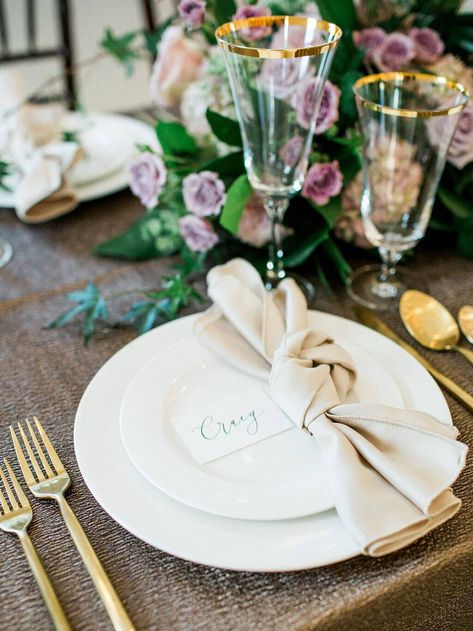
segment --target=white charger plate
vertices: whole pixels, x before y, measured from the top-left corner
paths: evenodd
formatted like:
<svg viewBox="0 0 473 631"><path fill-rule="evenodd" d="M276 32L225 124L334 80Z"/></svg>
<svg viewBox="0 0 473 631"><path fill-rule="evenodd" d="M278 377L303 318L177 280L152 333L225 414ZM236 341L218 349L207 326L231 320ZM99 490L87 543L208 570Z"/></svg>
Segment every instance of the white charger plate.
<svg viewBox="0 0 473 631"><path fill-rule="evenodd" d="M229 401L237 409L252 408L251 397L257 384L265 389L266 384L233 368L201 346L193 334L191 321L185 321L188 326L184 338L177 343L163 348L137 373L125 392L120 415L121 436L129 457L138 470L155 486L172 497L192 507L226 517L257 520L280 520L310 515L334 507L324 476L322 461L314 440L296 426L204 464L198 464L175 430L173 420L179 417L192 424L198 421L196 415L209 408L209 403L216 399ZM402 396L392 377L376 360L339 335L336 341L351 354L358 372L352 391L345 402L383 403L397 407L403 407Z"/></svg>
<svg viewBox="0 0 473 631"><path fill-rule="evenodd" d="M84 480L93 495L106 512L127 530L149 544L171 554L197 563L234 570L268 572L300 570L334 563L358 555L359 549L344 527L333 509L316 515L291 520L269 521L238 520L216 516L194 509L174 500L158 490L138 472L129 459L122 443L119 428L121 395L138 370L162 348L178 341L193 315L162 326L138 338L120 350L99 370L85 391L77 411L74 436L76 456ZM366 351L393 376L402 394L405 406L432 414L442 422L451 424L451 416L446 401L436 383L419 363L400 347L385 337L361 325L346 319L320 312L310 312L310 324L331 332L335 337L342 336Z"/></svg>
<svg viewBox="0 0 473 631"><path fill-rule="evenodd" d="M97 158L101 165L99 171L102 175L96 178L92 177L90 169L86 167L86 173L79 173L79 178L88 182L76 186L77 195L80 202L95 200L115 193L128 187L129 178L125 163L136 153L135 144L145 144L151 146L154 150L159 150L155 130L148 124L131 117L110 113L90 113L90 121L98 123L95 134L96 140L99 129L104 130L104 124L107 131L114 130L110 137L110 144L105 145L102 132L99 145ZM15 208L14 192L5 191L0 189L0 208ZM104 154L115 153L117 157L109 166L104 161ZM97 161L92 157L93 151L92 144L89 144L89 160L95 162L97 167ZM124 150L126 155L122 155Z"/></svg>

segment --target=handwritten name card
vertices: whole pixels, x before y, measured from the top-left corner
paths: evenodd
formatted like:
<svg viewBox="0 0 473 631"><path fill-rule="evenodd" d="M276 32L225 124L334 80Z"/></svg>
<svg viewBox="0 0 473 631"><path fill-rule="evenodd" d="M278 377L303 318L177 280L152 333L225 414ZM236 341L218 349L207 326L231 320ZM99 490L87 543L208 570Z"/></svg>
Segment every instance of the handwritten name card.
<svg viewBox="0 0 473 631"><path fill-rule="evenodd" d="M171 423L180 438L195 460L201 465L248 446L293 427L292 423L284 413L275 405L267 394L259 387L255 387L235 395L231 397L227 396L206 402L205 407L198 406L195 411L189 412L172 418Z"/></svg>

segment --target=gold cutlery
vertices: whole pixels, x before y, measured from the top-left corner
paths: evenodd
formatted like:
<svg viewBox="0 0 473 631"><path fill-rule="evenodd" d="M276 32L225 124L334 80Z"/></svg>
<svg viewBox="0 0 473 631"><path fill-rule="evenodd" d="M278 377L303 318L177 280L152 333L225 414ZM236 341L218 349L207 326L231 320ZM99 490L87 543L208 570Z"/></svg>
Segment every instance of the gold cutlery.
<svg viewBox="0 0 473 631"><path fill-rule="evenodd" d="M457 322L452 315L439 301L425 293L415 290L407 290L402 296L400 302L400 314L405 327L414 339L428 349L438 351L456 351L473 364L473 351L459 346L460 332Z"/></svg>
<svg viewBox="0 0 473 631"><path fill-rule="evenodd" d="M467 392L436 368L413 348L410 344L406 342L400 337L376 315L364 307L354 307L360 321L365 325L384 335L402 347L423 365L439 384L443 386L448 392L464 405L464 407L473 413L473 396Z"/></svg>
<svg viewBox="0 0 473 631"><path fill-rule="evenodd" d="M0 478L3 485L4 493L0 487L0 529L11 533L15 533L19 538L33 574L37 582L53 622L56 630L67 631L71 629L55 592L38 555L27 533L27 528L32 519L32 509L7 459L4 459L4 464L11 482L11 486L3 469L0 465Z"/></svg>
<svg viewBox="0 0 473 631"><path fill-rule="evenodd" d="M461 330L463 334L468 341L473 344L473 306L467 305L462 307L459 311L458 315L458 319Z"/></svg>
<svg viewBox="0 0 473 631"><path fill-rule="evenodd" d="M31 439L28 438L21 424L18 422L18 429L31 465L29 466L14 429L10 426L11 435L18 460L26 482L31 492L38 498L50 498L58 502L65 523L101 598L115 629L121 631L134 631L134 627L80 524L65 498L64 493L70 484L70 478L39 420L34 416L36 431L27 418L26 423ZM41 462L42 470L35 454L34 449ZM44 454L44 448L48 457Z"/></svg>

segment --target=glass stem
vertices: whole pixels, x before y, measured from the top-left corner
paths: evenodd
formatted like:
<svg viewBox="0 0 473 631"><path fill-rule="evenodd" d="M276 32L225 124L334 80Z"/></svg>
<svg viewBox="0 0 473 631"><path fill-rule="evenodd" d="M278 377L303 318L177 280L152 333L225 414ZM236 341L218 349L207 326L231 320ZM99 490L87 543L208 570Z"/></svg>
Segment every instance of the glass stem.
<svg viewBox="0 0 473 631"><path fill-rule="evenodd" d="M379 250L382 260L381 271L379 275L378 279L380 283L391 283L395 281L397 272L397 268L396 266L399 261L401 257L401 254L395 250L391 250L387 248L380 247Z"/></svg>
<svg viewBox="0 0 473 631"><path fill-rule="evenodd" d="M288 199L284 197L266 196L263 201L265 209L271 221L272 239L269 248L269 256L266 267L266 280L265 284L266 288L270 290L275 288L278 284L286 275L283 259L284 255L282 244L283 236L283 223L284 215L289 203Z"/></svg>

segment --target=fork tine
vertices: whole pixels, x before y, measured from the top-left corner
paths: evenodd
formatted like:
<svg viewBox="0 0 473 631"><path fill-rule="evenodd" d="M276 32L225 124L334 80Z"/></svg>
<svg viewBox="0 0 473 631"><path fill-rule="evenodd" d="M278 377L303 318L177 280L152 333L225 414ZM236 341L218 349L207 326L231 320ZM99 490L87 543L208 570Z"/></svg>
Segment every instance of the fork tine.
<svg viewBox="0 0 473 631"><path fill-rule="evenodd" d="M23 475L28 486L36 485L36 481L31 471L24 454L19 442L14 428L10 425L10 431L11 435L18 461L20 465Z"/></svg>
<svg viewBox="0 0 473 631"><path fill-rule="evenodd" d="M3 510L3 514L5 514L9 512L10 510L6 501L6 499L0 486L0 504ZM0 510L0 514L1 516L1 512Z"/></svg>
<svg viewBox="0 0 473 631"><path fill-rule="evenodd" d="M45 446L49 456L58 474L65 472L65 469L46 432L37 417L33 417L37 428Z"/></svg>
<svg viewBox="0 0 473 631"><path fill-rule="evenodd" d="M39 483L40 482L45 480L44 474L40 468L37 460L31 448L30 444L21 424L22 423L18 423L18 427L25 447L32 465L38 478Z"/></svg>
<svg viewBox="0 0 473 631"><path fill-rule="evenodd" d="M17 501L13 493L9 483L5 475L2 467L0 465L0 477L2 481L7 495L10 501L13 510L15 510L19 508L18 502Z"/></svg>
<svg viewBox="0 0 473 631"><path fill-rule="evenodd" d="M26 418L26 423L30 434L39 456L44 469L46 473L47 478L51 478L55 476L55 474L52 470L48 462L41 446L38 440L30 421Z"/></svg>
<svg viewBox="0 0 473 631"><path fill-rule="evenodd" d="M18 499L21 507L25 508L29 506L29 503L17 478L8 461L5 457L4 462Z"/></svg>

